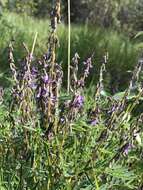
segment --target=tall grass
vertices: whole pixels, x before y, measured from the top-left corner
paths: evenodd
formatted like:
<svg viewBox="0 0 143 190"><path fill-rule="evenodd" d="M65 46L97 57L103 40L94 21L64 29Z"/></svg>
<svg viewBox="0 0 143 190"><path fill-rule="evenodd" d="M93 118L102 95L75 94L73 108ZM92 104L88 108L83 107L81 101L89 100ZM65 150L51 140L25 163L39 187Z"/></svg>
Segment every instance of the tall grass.
<svg viewBox="0 0 143 190"><path fill-rule="evenodd" d="M71 25L71 57L73 57L74 53L78 52L82 58L81 62L82 61L93 53L94 53L95 57L95 61L96 67L88 81L92 81L92 76L95 75L93 79L98 79L98 73L100 66L101 58L107 49L110 57L110 63L107 68L108 75L106 76L110 84L112 84L113 88L118 88L118 84L121 89L124 88L124 84L127 84L127 80L130 75L127 71L133 68L136 62L138 56L137 51L136 45L123 35L113 31L109 30L105 31L103 29L93 28L95 27L89 28L85 25L86 26L81 26ZM23 56L23 52L20 50L22 46L22 42L25 42L30 48L32 45L33 36L37 30L38 34L38 37L36 45L37 47L35 53L41 56L43 51L46 51L49 31L49 22L46 20L37 20L26 16L22 17L13 13L4 13L0 20L0 36L1 34L0 43L0 53L1 59L0 61L1 71L7 72L8 65L6 57L7 53L7 47L10 40L15 40L15 56L17 59ZM68 40L68 29L65 25L61 25L58 30L58 34L60 42L60 48L57 53L58 53L58 60L62 62L64 68L65 82L67 78L67 64L68 56L67 58Z"/></svg>

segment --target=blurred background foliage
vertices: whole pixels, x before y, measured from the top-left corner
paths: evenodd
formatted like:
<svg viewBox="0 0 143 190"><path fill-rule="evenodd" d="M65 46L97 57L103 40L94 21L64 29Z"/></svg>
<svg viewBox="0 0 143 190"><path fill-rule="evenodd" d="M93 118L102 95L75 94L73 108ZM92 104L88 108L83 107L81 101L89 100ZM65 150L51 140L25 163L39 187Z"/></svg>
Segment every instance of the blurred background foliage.
<svg viewBox="0 0 143 190"><path fill-rule="evenodd" d="M72 23L71 32L71 58L73 57L75 52L78 52L81 58L81 62L94 53L95 53L94 64L96 65L91 74L89 81L95 82L98 77L99 70L102 58L106 50L109 52L109 64L107 65L106 80L107 86L112 92L124 89L130 79L131 71L136 64L143 46L142 37L134 38L138 32L143 30L143 0L71 0L71 19ZM46 52L49 30L49 17L52 4L55 1L45 0L0 0L0 55L0 72L5 74L9 73L9 68L7 56L8 51L7 48L10 41L13 40L15 49L15 59L17 64L23 56L24 51L22 47L22 42L24 42L30 47L31 47L34 34L38 30L38 39L35 51L35 55L42 56L43 52ZM58 61L63 63L66 79L67 59L67 0L61 0L62 4L62 24L59 29L60 47L58 51ZM0 84L7 84L7 80L3 80L3 76L0 80Z"/></svg>
<svg viewBox="0 0 143 190"><path fill-rule="evenodd" d="M102 27L107 28L111 27L117 30L129 32L133 33L134 31L138 30L142 30L143 24L143 13L142 15L143 7L143 0L77 0L72 0L71 3L71 19L73 23L87 23L98 26ZM5 9L19 13L26 14L32 16L43 18L45 18L49 17L50 9L52 2L53 1L47 0L0 0L1 8L2 9L0 10ZM61 0L62 2L63 16L63 20L65 20L66 22L67 12L67 0Z"/></svg>

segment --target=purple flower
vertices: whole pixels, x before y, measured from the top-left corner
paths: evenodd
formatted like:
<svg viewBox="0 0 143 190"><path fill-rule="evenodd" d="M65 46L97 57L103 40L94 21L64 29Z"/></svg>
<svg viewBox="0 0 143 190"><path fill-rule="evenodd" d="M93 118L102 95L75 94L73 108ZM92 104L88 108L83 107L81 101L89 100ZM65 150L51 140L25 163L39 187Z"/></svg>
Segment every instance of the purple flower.
<svg viewBox="0 0 143 190"><path fill-rule="evenodd" d="M89 123L91 126L95 126L98 122L98 120L96 119L92 119L94 120L89 121Z"/></svg>
<svg viewBox="0 0 143 190"><path fill-rule="evenodd" d="M42 89L41 92L41 96L45 96L47 94L47 90L46 89Z"/></svg>
<svg viewBox="0 0 143 190"><path fill-rule="evenodd" d="M51 81L50 80L48 75L44 75L46 76L42 77L43 82L46 84L47 84Z"/></svg>
<svg viewBox="0 0 143 190"><path fill-rule="evenodd" d="M72 106L75 108L81 108L83 105L84 101L84 97L80 95L76 95L73 101Z"/></svg>
<svg viewBox="0 0 143 190"><path fill-rule="evenodd" d="M129 143L128 143L124 146L123 151L123 155L126 156L127 156L130 150L132 149L132 145Z"/></svg>
<svg viewBox="0 0 143 190"><path fill-rule="evenodd" d="M116 107L117 106L113 105L110 110L107 111L108 114L112 114L116 109Z"/></svg>
<svg viewBox="0 0 143 190"><path fill-rule="evenodd" d="M34 67L32 67L31 72L32 75L34 76L38 74L38 70Z"/></svg>
<svg viewBox="0 0 143 190"><path fill-rule="evenodd" d="M36 97L39 98L40 98L46 95L47 94L47 90L45 89L39 88L39 89L38 93Z"/></svg>

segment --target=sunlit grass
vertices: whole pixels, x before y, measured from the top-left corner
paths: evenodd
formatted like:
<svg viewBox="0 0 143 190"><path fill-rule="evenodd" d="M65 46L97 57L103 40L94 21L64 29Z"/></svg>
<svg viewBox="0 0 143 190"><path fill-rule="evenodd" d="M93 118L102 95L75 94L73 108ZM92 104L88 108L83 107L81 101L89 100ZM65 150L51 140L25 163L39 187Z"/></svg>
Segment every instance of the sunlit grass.
<svg viewBox="0 0 143 190"><path fill-rule="evenodd" d="M106 51L110 52L109 53L109 63L107 67L108 75L108 81L112 83L115 81L117 85L120 84L124 89L124 85L128 79L129 75L130 74L126 72L130 69L133 69L133 67L136 63L138 56L136 46L128 38L123 35L113 31L100 29L93 26L92 27L72 25L71 28L71 59L76 51L81 56L81 61L85 60L89 56L91 56L94 52L94 62L96 65L96 69L92 71L91 77L89 79L90 82L93 78L96 79L98 78L97 72L98 73L101 61L101 58ZM42 57L42 52L46 52L49 33L49 26L50 24L48 20L39 20L31 18L27 16L20 16L14 13L4 13L4 14L0 21L0 36L1 34L0 43L0 52L1 60L0 58L1 71L8 72L9 68L7 61L7 48L10 41L13 40L16 42L14 43L15 49L15 58L18 59L23 56L23 52L21 51L22 43L26 43L29 49L31 49L33 37L37 31L38 35L34 54ZM68 28L63 24L58 27L59 45L61 46L58 50L58 62L62 62L64 70L65 71L67 70L68 50ZM67 78L67 72L64 72L65 76L65 81ZM116 74L116 73L118 73L118 78Z"/></svg>

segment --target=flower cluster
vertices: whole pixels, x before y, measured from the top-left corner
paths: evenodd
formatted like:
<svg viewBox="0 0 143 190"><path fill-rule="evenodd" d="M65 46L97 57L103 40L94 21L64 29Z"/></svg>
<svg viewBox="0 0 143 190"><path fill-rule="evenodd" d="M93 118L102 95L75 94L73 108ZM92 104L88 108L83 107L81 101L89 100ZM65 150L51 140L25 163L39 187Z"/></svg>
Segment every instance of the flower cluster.
<svg viewBox="0 0 143 190"><path fill-rule="evenodd" d="M33 87L35 84L34 80L35 78L33 74L31 72L31 64L30 66L31 59L29 53L26 56L20 63L20 65L19 69L17 68L16 67L14 62L13 49L12 43L10 43L9 48L9 57L10 67L13 75L13 79L15 83L15 84L12 90L13 100L11 107L11 112L18 109L22 114L22 120L23 122L28 120L31 119L34 111L33 110L33 96L32 98L33 91Z"/></svg>
<svg viewBox="0 0 143 190"><path fill-rule="evenodd" d="M13 49L12 44L10 44L9 51L9 56L10 66L15 84L13 88L13 95L14 99L12 109L13 112L13 107L18 107L21 113L22 117L22 121L27 121L34 118L34 114L38 119L40 115L40 125L42 129L46 129L45 133L49 139L53 136L53 131L56 131L51 127L57 128L64 125L69 124L75 121L82 116L86 116L86 123L90 125L94 128L99 124L102 124L101 121L106 123L104 125L105 127L96 140L97 144L103 143L107 140L110 135L110 131L118 130L116 125L118 118L122 124L121 118L123 110L125 110L127 103L126 98L130 91L131 85L135 79L137 79L141 70L141 65L137 66L132 79L129 87L122 99L120 101L116 101L111 98L107 97L106 101L108 105L108 109L102 110L102 98L103 98L101 93L104 89L103 82L103 74L106 70L106 66L108 59L108 53L103 56L103 60L101 66L99 80L96 87L95 97L94 102L90 111L88 112L84 112L84 105L85 101L84 90L87 78L89 77L93 67L92 62L93 56L87 58L87 60L80 64L80 56L76 52L73 58L71 64L70 93L62 102L61 97L61 87L63 75L63 71L61 65L57 63L56 56L56 49L58 46L58 39L56 33L57 25L60 21L59 6L59 1L57 0L56 6L53 9L51 16L51 30L50 35L48 41L48 49L46 53L41 57L43 58L37 60L30 51L27 51L27 55L20 63L19 69L17 68L14 62ZM125 139L125 146L117 152L121 152L126 157L131 148L130 143L130 139ZM139 139L138 134L133 138Z"/></svg>
<svg viewBox="0 0 143 190"><path fill-rule="evenodd" d="M83 77L84 79L88 77L90 73L90 69L93 68L92 63L92 58L91 57L89 58L84 62L83 63L85 66Z"/></svg>
<svg viewBox="0 0 143 190"><path fill-rule="evenodd" d="M80 67L79 62L80 57L77 52L76 54L75 52L75 55L72 60L71 71L71 88L72 92L82 90L84 88L85 84L85 79L89 76L90 72L90 68L91 70L93 66L92 65L92 57L88 58L87 60L83 62L83 71L81 75L79 71L79 65Z"/></svg>

